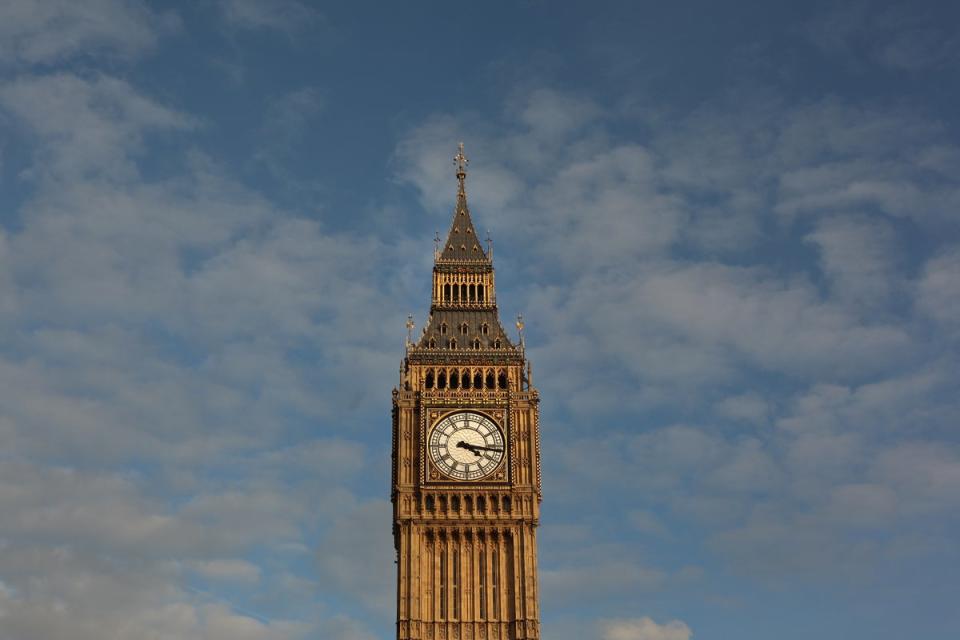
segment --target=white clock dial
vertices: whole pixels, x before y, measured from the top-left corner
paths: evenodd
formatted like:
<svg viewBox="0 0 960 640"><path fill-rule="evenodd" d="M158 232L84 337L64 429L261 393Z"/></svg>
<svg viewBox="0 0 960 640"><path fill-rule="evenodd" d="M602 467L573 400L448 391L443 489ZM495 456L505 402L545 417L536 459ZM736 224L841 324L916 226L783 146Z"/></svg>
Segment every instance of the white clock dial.
<svg viewBox="0 0 960 640"><path fill-rule="evenodd" d="M430 434L428 445L430 458L439 469L448 477L459 480L475 480L485 478L494 472L503 459L505 451L505 443L502 431L490 418L476 413L468 412L458 412L445 417L436 424Z"/></svg>

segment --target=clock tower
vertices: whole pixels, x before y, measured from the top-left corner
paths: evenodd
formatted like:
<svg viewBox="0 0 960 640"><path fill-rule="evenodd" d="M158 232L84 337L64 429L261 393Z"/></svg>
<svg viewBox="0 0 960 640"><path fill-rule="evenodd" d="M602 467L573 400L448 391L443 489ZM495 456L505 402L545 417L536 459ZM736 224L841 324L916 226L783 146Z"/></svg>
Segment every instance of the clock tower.
<svg viewBox="0 0 960 640"><path fill-rule="evenodd" d="M531 382L531 368L525 357L521 318L516 323L521 336L517 344L509 339L499 320L491 245L483 246L470 217L465 187L467 161L461 145L455 161L459 192L447 241L435 249L430 315L418 341L408 336L399 387L393 391L392 499L394 536L397 558L397 640L504 640L539 639L538 589L535 534L539 519L540 477L538 394Z"/></svg>

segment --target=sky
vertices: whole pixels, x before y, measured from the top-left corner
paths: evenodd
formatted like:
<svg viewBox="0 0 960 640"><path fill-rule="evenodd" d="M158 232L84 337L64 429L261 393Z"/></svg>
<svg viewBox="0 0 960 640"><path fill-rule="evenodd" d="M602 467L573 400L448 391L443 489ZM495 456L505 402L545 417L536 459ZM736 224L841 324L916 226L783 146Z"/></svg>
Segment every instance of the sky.
<svg viewBox="0 0 960 640"><path fill-rule="evenodd" d="M433 236L448 229L457 188L451 159L462 140L471 161L466 187L474 221L493 238L501 315L507 327L520 312L541 403L543 490L539 551L543 637L553 640L895 639L956 637L960 566L960 140L960 5L949 2L372 2L64 0L0 1L0 640L102 639L381 640L394 637L394 571L389 498L390 392L397 381L409 313L421 328L428 313Z"/></svg>

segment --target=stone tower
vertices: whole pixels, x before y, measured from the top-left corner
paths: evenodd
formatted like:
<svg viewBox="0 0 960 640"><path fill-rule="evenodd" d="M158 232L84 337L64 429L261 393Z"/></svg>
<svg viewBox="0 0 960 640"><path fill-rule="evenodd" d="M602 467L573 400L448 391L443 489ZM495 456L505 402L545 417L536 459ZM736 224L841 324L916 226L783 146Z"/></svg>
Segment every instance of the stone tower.
<svg viewBox="0 0 960 640"><path fill-rule="evenodd" d="M491 249L483 247L471 219L465 190L466 162L462 143L455 159L458 194L451 227L445 243L436 249L429 321L416 343L408 339L399 388L393 391L392 497L397 565L397 639L411 639L539 639L539 626L536 533L539 518L540 480L538 394L531 383L531 370L523 349L522 322L518 317L519 345L509 340L499 320Z"/></svg>

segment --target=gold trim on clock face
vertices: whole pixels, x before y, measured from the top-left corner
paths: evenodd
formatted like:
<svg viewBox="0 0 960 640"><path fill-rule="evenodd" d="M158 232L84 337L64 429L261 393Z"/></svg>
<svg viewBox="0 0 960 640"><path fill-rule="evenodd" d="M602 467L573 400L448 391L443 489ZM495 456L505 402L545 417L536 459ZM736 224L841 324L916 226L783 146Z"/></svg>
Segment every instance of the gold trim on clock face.
<svg viewBox="0 0 960 640"><path fill-rule="evenodd" d="M428 442L428 450L430 458L440 471L450 478L458 480L479 480L489 476L500 466L505 454L505 442L502 430L494 421L484 415L467 411L462 411L447 415L436 424L431 431Z"/></svg>

